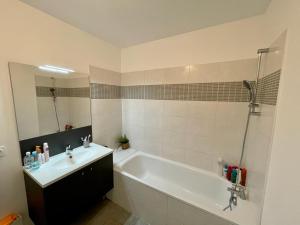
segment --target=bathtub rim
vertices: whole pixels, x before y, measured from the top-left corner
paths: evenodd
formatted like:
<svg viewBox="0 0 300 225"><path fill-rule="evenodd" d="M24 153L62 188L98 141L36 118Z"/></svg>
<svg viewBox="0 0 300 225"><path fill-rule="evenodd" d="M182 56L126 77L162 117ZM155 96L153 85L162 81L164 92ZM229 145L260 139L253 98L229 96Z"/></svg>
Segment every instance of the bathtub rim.
<svg viewBox="0 0 300 225"><path fill-rule="evenodd" d="M166 196L177 200L183 202L183 203L196 208L201 211L218 217L231 223L238 225L258 225L260 220L260 214L257 206L253 203L247 200L238 199L238 206L231 211L221 211L216 208L209 207L204 204L189 201L181 197L165 191L155 186L145 182L141 179L121 169L132 159L138 156L144 156L149 157L153 159L159 160L192 170L194 172L199 172L215 178L225 183L227 187L231 186L231 182L222 177L221 177L214 173L203 169L194 167L183 163L164 158L147 153L138 150L134 150L134 152L127 157L121 160L114 164L114 170L120 174L130 178L137 182L141 183L147 187L166 195ZM245 221L244 217L248 219L251 221ZM248 209L248 211L245 210Z"/></svg>

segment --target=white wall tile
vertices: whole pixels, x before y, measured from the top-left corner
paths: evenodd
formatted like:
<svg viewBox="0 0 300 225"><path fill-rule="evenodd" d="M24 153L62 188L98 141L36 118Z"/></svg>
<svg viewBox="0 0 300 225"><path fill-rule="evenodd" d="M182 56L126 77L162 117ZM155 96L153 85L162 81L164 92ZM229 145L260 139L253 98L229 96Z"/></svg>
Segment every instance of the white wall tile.
<svg viewBox="0 0 300 225"><path fill-rule="evenodd" d="M185 117L187 115L188 111L188 102L184 101L178 101L166 100L168 101L164 101L163 112L164 115L167 116L178 116Z"/></svg>
<svg viewBox="0 0 300 225"><path fill-rule="evenodd" d="M166 76L165 78L166 69L155 69L157 70L153 70L145 71L145 85L152 85L165 84L166 82Z"/></svg>
<svg viewBox="0 0 300 225"><path fill-rule="evenodd" d="M103 69L92 66L90 66L90 82L93 83L97 83L113 85L121 85L121 73Z"/></svg>
<svg viewBox="0 0 300 225"><path fill-rule="evenodd" d="M255 80L257 64L257 58L253 59L249 59L233 61L225 62L221 62L208 64L192 65L190 67L190 73L188 81L190 83L194 83L217 82L228 82L246 80Z"/></svg>
<svg viewBox="0 0 300 225"><path fill-rule="evenodd" d="M168 68L164 70L165 82L168 84L179 84L186 83L188 82L189 72L189 66L184 66L182 67Z"/></svg>
<svg viewBox="0 0 300 225"><path fill-rule="evenodd" d="M137 72L133 72L122 74L121 83L122 86L140 85L144 85L145 83L145 71L139 71Z"/></svg>
<svg viewBox="0 0 300 225"><path fill-rule="evenodd" d="M195 151L188 149L185 154L186 154L185 159L187 163L195 167L201 168L206 170L214 172L214 167L213 162L214 164L214 158L210 155L206 153L198 152L200 151Z"/></svg>
<svg viewBox="0 0 300 225"><path fill-rule="evenodd" d="M115 148L119 145L116 143L117 137L122 133L122 115L121 100L115 99L92 99L91 102L92 123L93 133L94 142L102 145L106 145L112 148Z"/></svg>

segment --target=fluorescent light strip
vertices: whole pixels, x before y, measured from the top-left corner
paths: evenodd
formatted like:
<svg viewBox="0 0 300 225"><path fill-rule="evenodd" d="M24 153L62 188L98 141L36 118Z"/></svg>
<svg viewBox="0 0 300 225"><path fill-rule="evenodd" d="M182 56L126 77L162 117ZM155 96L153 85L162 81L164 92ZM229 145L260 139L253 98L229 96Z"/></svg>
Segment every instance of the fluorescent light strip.
<svg viewBox="0 0 300 225"><path fill-rule="evenodd" d="M39 69L51 72L54 72L66 74L73 73L74 71L74 70L63 68L53 66L49 65L45 65L43 66L39 66Z"/></svg>
<svg viewBox="0 0 300 225"><path fill-rule="evenodd" d="M52 68L52 69L56 69L69 72L72 73L75 71L67 68L65 68L57 67L49 65L45 65L45 67Z"/></svg>

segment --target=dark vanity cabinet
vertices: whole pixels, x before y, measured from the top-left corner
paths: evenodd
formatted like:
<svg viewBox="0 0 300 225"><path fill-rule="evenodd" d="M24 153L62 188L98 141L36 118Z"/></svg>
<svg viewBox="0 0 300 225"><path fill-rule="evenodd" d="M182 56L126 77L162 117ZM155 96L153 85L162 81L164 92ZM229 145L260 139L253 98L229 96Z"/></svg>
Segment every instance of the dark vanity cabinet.
<svg viewBox="0 0 300 225"><path fill-rule="evenodd" d="M112 154L111 154L71 174L44 188L43 188L38 184L29 176L25 172L25 181L29 212L31 218L35 225L70 224L79 215L94 204L101 200L106 193L113 188L113 161Z"/></svg>

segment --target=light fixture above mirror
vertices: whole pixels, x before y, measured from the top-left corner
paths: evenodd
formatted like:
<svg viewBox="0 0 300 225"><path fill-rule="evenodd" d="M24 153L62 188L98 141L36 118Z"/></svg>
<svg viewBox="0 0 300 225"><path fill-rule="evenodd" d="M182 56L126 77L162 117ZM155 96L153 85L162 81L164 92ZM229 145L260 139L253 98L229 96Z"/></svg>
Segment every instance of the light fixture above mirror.
<svg viewBox="0 0 300 225"><path fill-rule="evenodd" d="M37 67L41 70L47 71L50 72L65 74L74 73L75 71L71 69L60 67L53 66L51 65L44 65Z"/></svg>

